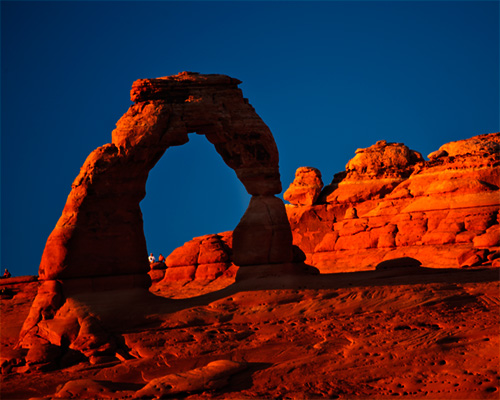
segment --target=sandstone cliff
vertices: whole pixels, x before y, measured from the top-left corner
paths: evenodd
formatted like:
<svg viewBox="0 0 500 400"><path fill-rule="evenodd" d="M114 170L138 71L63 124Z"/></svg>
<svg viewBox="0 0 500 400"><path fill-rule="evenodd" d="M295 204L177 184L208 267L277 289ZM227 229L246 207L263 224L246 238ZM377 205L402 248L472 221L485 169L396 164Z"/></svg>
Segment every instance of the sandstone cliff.
<svg viewBox="0 0 500 400"><path fill-rule="evenodd" d="M324 188L317 201L311 205L287 204L287 212L292 229L295 244L306 253L308 263L316 267L323 273L332 272L373 269L382 261L406 257L414 258L427 267L440 268L497 264L500 235L498 215L500 203L500 151L500 133L492 133L446 144L429 156L430 161L424 161L421 155L402 144L381 141L366 149L358 149L354 158L347 163L345 171L335 175L332 183Z"/></svg>

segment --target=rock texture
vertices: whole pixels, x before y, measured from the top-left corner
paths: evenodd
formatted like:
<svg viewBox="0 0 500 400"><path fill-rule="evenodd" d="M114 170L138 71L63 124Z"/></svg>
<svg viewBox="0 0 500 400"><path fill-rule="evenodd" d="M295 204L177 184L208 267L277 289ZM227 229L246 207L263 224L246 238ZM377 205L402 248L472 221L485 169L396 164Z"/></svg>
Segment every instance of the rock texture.
<svg viewBox="0 0 500 400"><path fill-rule="evenodd" d="M228 360L216 360L203 367L195 369L181 374L173 374L151 380L148 384L134 395L133 399L159 399L175 395L219 389L227 385L230 377L246 368L245 364Z"/></svg>
<svg viewBox="0 0 500 400"><path fill-rule="evenodd" d="M446 144L429 155L430 161L424 161L421 155L402 144L381 141L366 149L358 149L354 158L347 163L346 170L335 175L331 184L326 186L314 204L310 205L291 204L286 206L295 244L307 255L307 263L314 266L324 273L331 272L372 269L381 261L404 257L412 257L426 266L438 268L491 265L493 257L499 251L500 159L499 147L500 133L492 133ZM473 255L464 259L464 253Z"/></svg>
<svg viewBox="0 0 500 400"><path fill-rule="evenodd" d="M195 238L176 249L168 256L165 263L166 267L163 279L159 283L162 285L167 285L171 282L176 281L190 281L195 280L202 281L213 281L220 277L229 278L234 278L237 268L232 262L232 232L225 232L215 235L207 235Z"/></svg>
<svg viewBox="0 0 500 400"><path fill-rule="evenodd" d="M45 372L25 364L21 351L8 357L6 351L15 340L33 297L20 288L12 299L0 299L1 315L2 399L83 399L180 398L188 400L207 399L388 399L396 398L427 399L499 399L499 315L498 310L499 277L497 268L431 270L408 258L404 263L388 262L371 271L335 274L269 277L238 282L228 287L201 296L197 293L187 294L189 283L177 289L177 298L162 299L170 306L161 313L155 312L151 302L140 305L150 318L130 330L125 324L117 329L133 358L93 364L84 358L74 365L55 371Z"/></svg>
<svg viewBox="0 0 500 400"><path fill-rule="evenodd" d="M93 151L88 157L73 184L61 217L47 240L39 269L40 289L21 332L20 347L29 349L28 357L30 364L48 368L66 363L61 359L71 353L99 362L111 358L127 358L127 350L120 345L120 338L107 333L117 316L127 310L135 295L146 299L151 281L192 279L213 280L228 270L229 258L222 256L226 247L220 237L205 238L181 255L172 254L167 261L166 268L150 271L139 203L144 198L148 174L169 147L186 144L189 133L195 132L206 136L229 167L233 169L252 198L248 209L232 235L233 261L240 265L289 263L292 259L292 237L283 202L274 196L281 192L278 151L271 132L242 94L238 80L222 75L205 75L185 72L171 77L137 80L132 86L131 99L134 103L117 123L112 135L112 142ZM105 299L113 295L114 313L109 312Z"/></svg>
<svg viewBox="0 0 500 400"><path fill-rule="evenodd" d="M299 167L295 174L295 179L284 194L284 199L295 205L311 205L315 203L320 194L323 187L323 183L321 177L321 173L318 169L310 167Z"/></svg>

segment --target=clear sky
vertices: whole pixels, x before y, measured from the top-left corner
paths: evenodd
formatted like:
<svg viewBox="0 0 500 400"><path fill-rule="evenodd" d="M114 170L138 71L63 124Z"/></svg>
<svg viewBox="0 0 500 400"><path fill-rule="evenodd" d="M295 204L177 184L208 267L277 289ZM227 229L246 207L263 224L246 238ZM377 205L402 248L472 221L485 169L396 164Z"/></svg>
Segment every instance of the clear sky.
<svg viewBox="0 0 500 400"><path fill-rule="evenodd" d="M183 71L226 74L239 79L244 94L273 133L278 146L283 186L286 190L299 166L319 167L327 184L336 172L342 171L357 148L367 147L382 139L404 143L425 156L445 143L499 130L499 2L194 2L1 2L1 268L7 267L15 275L36 274L46 240L60 216L73 181L89 152L109 141L116 122L130 105L129 92L133 80L171 75ZM169 149L149 175L146 198L141 204L149 252L167 254L192 237L234 229L250 200L233 171L226 166L205 138L191 133L192 140L184 146Z"/></svg>

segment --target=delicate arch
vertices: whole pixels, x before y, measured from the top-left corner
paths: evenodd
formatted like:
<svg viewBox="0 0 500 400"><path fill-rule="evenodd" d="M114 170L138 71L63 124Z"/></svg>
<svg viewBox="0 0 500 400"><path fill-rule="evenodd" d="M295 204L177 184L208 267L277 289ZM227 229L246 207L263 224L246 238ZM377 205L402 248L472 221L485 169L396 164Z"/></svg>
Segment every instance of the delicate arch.
<svg viewBox="0 0 500 400"><path fill-rule="evenodd" d="M191 132L205 135L228 166L234 170L252 198L249 207L234 231L233 246L234 262L239 265L284 263L292 261L292 237L283 202L274 196L281 192L278 151L271 132L242 94L238 86L241 81L222 75L203 75L185 72L177 75L163 78L139 80L132 85L131 99L135 102L118 122L112 134L112 142L93 151L88 157L73 184L61 217L47 241L39 270L40 279L63 279L120 275L136 275L145 277L141 284L147 286L147 273L149 269L140 202L144 198L147 178L150 171L168 148L186 143Z"/></svg>

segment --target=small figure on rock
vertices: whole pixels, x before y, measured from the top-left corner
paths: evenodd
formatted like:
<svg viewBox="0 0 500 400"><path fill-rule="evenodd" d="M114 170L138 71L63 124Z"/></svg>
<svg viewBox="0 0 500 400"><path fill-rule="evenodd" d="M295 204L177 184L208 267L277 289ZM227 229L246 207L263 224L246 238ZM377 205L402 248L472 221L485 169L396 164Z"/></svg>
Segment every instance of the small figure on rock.
<svg viewBox="0 0 500 400"><path fill-rule="evenodd" d="M166 260L164 256L160 253L158 260L160 262L165 263L165 259Z"/></svg>
<svg viewBox="0 0 500 400"><path fill-rule="evenodd" d="M148 258L150 263L154 263L156 260L153 254L154 253L150 253L149 258Z"/></svg>
<svg viewBox="0 0 500 400"><path fill-rule="evenodd" d="M2 277L3 278L9 278L11 277L11 273L7 270L9 269L5 269L4 273Z"/></svg>

